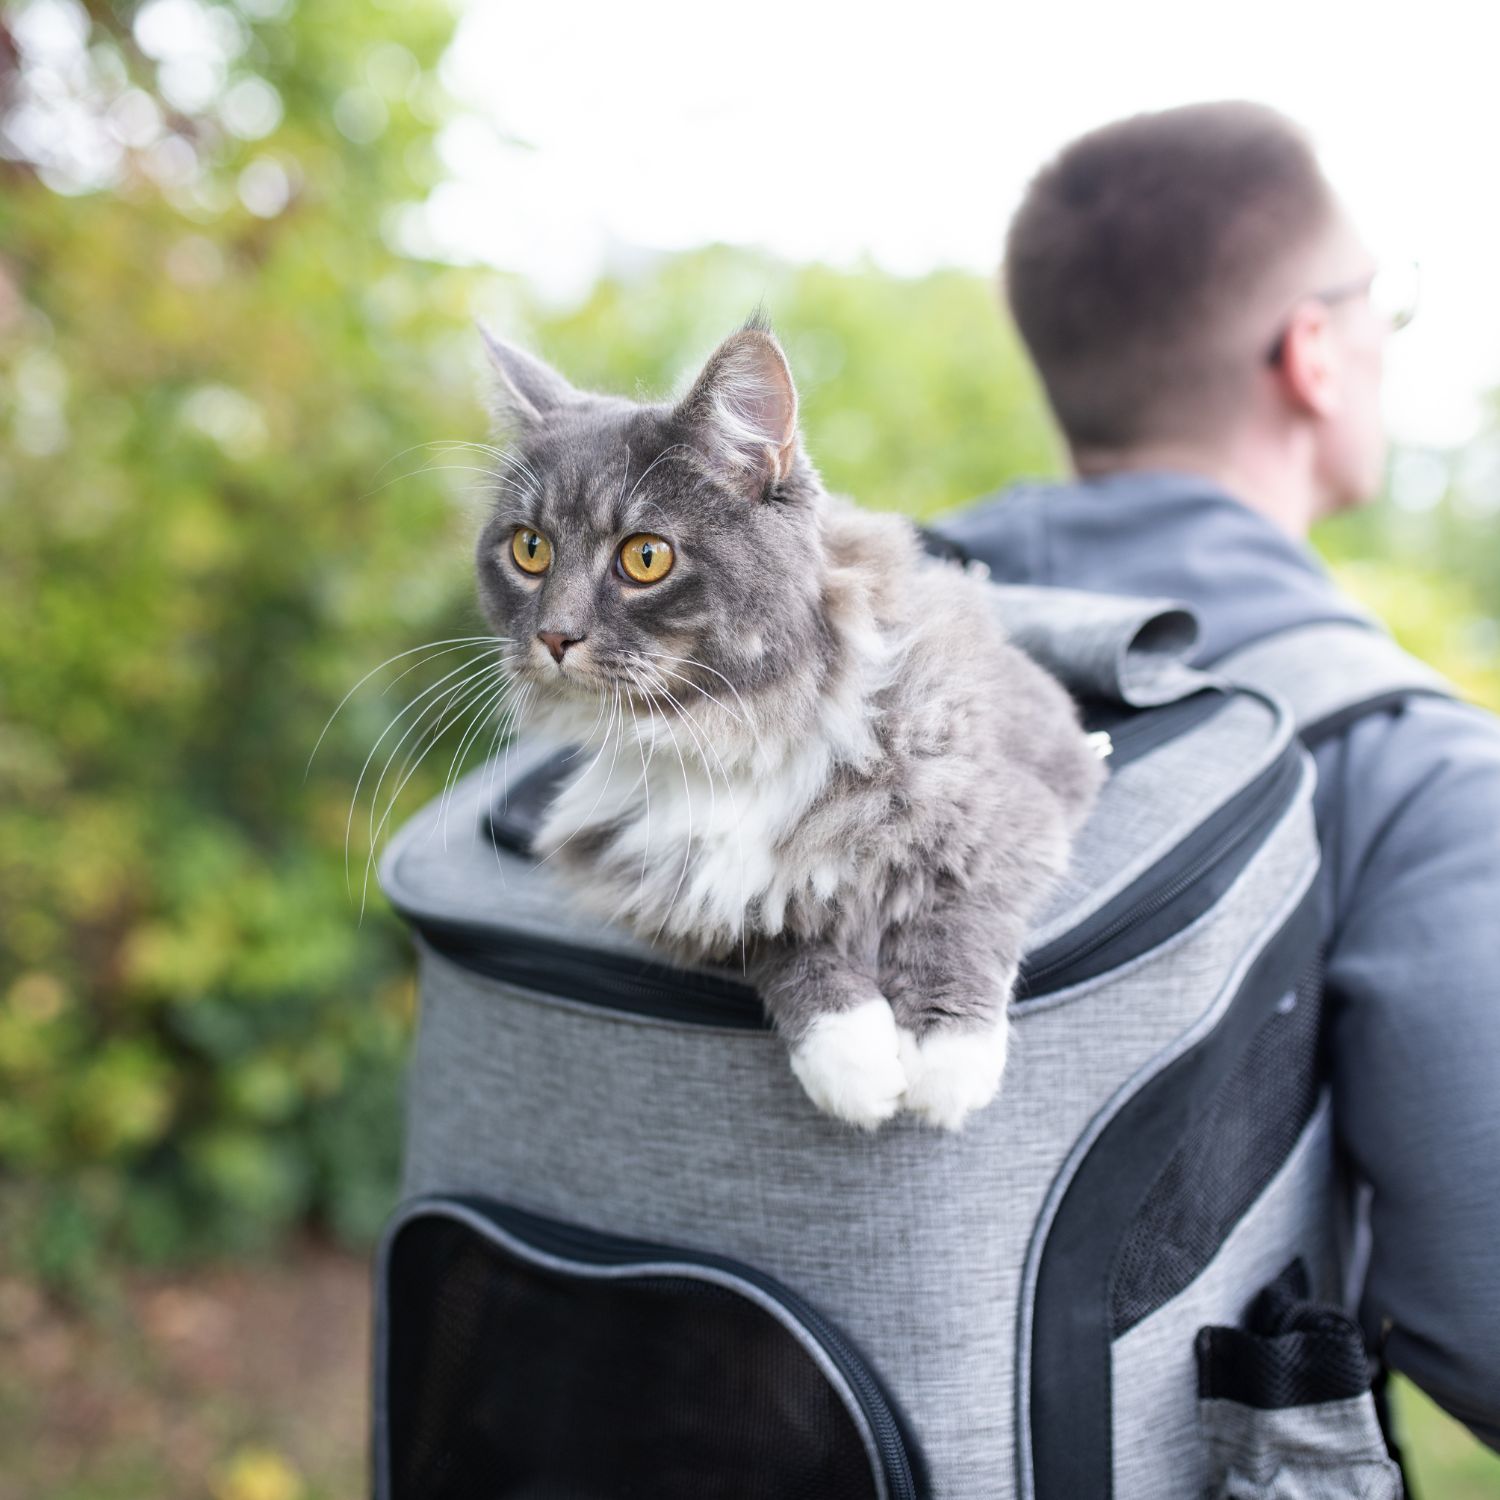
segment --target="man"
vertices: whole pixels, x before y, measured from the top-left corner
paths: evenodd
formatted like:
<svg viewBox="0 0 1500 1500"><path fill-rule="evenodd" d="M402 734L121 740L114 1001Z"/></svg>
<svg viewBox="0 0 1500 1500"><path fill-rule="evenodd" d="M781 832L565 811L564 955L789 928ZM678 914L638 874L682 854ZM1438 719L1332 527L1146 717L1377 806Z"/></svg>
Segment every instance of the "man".
<svg viewBox="0 0 1500 1500"><path fill-rule="evenodd" d="M1313 521L1376 495L1385 459L1379 405L1384 343L1397 319L1374 298L1377 268L1322 175L1306 139L1288 120L1261 106L1225 102L1140 116L1095 131L1066 148L1033 182L1009 232L1004 274L1006 294L1068 445L1075 481L1025 489L945 522L942 531L991 565L996 579L1184 599L1200 616L1202 664L1295 624L1368 618L1339 592L1304 540ZM1319 744L1317 811L1332 899L1327 943L1335 1120L1342 1146L1369 1199L1369 1234L1359 1313L1371 1345L1492 1446L1500 1447L1500 724L1478 709L1440 698L1414 698Z"/></svg>

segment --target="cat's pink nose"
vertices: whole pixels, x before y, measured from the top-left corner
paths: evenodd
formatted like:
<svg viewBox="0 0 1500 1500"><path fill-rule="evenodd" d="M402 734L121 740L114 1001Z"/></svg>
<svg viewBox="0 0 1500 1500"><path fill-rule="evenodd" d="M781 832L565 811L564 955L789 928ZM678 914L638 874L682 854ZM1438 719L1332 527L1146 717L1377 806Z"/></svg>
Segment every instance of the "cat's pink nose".
<svg viewBox="0 0 1500 1500"><path fill-rule="evenodd" d="M561 663L568 647L582 640L583 636L571 637L562 632L548 631L538 632L538 637L546 646L556 662Z"/></svg>

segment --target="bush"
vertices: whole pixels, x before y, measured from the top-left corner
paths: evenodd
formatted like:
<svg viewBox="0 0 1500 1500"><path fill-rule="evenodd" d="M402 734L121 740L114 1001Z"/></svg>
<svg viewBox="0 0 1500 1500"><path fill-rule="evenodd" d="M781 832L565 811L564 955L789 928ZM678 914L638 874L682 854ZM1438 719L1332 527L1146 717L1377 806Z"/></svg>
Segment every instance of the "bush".
<svg viewBox="0 0 1500 1500"><path fill-rule="evenodd" d="M0 98L13 141L59 79L97 120L136 122L103 181L91 156L0 162L0 409L8 413L0 473L6 542L0 565L0 1147L6 1238L56 1274L80 1270L105 1245L150 1258L264 1242L308 1216L367 1237L389 1195L395 1161L394 1080L411 1010L404 937L380 915L357 927L344 884L342 834L352 786L371 738L371 710L340 718L304 782L308 753L338 696L375 661L425 640L473 631L456 588L463 554L446 474L384 482L425 465L431 450L401 450L477 426L468 323L469 274L407 259L381 237L434 181L433 135L443 107L431 74L452 23L441 5L408 5L386 14L352 3L312 6L275 25L222 6L187 5L221 39L224 87L196 113L158 97L171 60L149 10L52 7L45 37L23 6L2 13L19 53L0 46ZM237 90L260 114L244 119L223 105Z"/></svg>
<svg viewBox="0 0 1500 1500"><path fill-rule="evenodd" d="M0 165L0 380L10 421L0 461L7 546L0 564L0 1233L53 1278L84 1276L101 1252L151 1260L262 1246L306 1221L367 1241L395 1190L400 1068L413 1005L407 942L377 900L364 908L368 836L400 773L372 786L400 732L387 737L356 797L364 760L399 704L464 657L401 657L338 714L304 780L309 753L343 693L382 659L479 630L467 576L471 459L440 440L483 437L470 311L482 286L473 272L415 261L387 243L434 179L433 134L443 110L431 74L452 19L438 7L310 6L280 23L190 0L185 11L217 29L226 77L196 113L159 96L168 74L158 11L49 9L53 33L39 53L26 7L0 11L18 44L0 80L11 139L27 139L15 112L46 103L39 72L62 73L96 122L137 117L130 146L106 162L44 150ZM785 334L802 381L814 450L831 478L871 503L932 511L1048 457L1036 393L976 278L944 274L911 284L710 250L603 283L579 310L545 314L497 276L482 283L506 327L534 340L583 384L661 391L763 299ZM433 789L452 757L444 747L415 775L403 807ZM261 106L249 125L224 103L238 91ZM80 27L58 56L57 16Z"/></svg>
<svg viewBox="0 0 1500 1500"><path fill-rule="evenodd" d="M542 309L509 281L403 255L404 211L437 181L433 139L445 107L432 73L453 19L439 3L380 8L333 0L264 22L274 5L177 0L85 11L54 0L0 13L0 353L0 948L0 1237L52 1278L79 1278L103 1252L150 1260L262 1246L306 1222L367 1242L395 1192L400 1070L414 1006L406 937L376 899L366 905L367 853L416 737L379 739L398 708L466 657L402 654L480 631L467 576L475 461L443 441L483 437L471 311L477 304L587 387L666 394L757 304L765 304L794 361L810 449L830 484L869 504L928 516L1058 460L1038 392L981 279L954 272L908 281L712 248L607 277L577 309ZM1402 615L1419 650L1456 652L1454 595L1387 566L1350 575ZM161 23L206 25L224 64L216 91L188 109ZM434 791L460 745L451 733L415 773L401 808ZM398 658L340 711L306 771L325 721L348 689L387 657ZM62 79L72 134L37 127ZM82 119L94 121L94 146L61 155ZM1494 693L1493 667L1471 679Z"/></svg>

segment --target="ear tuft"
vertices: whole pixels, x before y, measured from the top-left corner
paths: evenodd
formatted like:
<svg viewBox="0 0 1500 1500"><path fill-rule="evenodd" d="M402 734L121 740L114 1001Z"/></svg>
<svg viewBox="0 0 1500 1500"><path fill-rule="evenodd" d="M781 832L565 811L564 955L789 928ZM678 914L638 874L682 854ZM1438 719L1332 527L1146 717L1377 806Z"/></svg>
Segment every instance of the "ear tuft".
<svg viewBox="0 0 1500 1500"><path fill-rule="evenodd" d="M748 325L721 343L678 408L680 418L704 432L713 455L730 469L755 475L763 483L776 483L788 477L795 456L797 437L797 398L789 367L778 343L758 310Z"/></svg>
<svg viewBox="0 0 1500 1500"><path fill-rule="evenodd" d="M559 373L543 361L512 344L495 336L481 323L476 323L496 377L492 390L492 414L502 426L529 425L540 421L556 408L582 399L581 394Z"/></svg>

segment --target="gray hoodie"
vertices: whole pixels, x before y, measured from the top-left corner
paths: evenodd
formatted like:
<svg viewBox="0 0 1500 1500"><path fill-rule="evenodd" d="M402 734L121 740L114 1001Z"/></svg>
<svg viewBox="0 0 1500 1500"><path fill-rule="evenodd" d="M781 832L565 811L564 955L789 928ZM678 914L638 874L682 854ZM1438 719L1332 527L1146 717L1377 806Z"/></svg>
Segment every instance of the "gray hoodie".
<svg viewBox="0 0 1500 1500"><path fill-rule="evenodd" d="M1368 1193L1370 1235L1358 1311L1372 1345L1492 1447L1500 1448L1500 721L1478 708L1437 698L1413 698L1402 707L1373 715L1318 746L1316 808L1331 898L1328 966L1335 1121L1341 1144ZM1326 620L1373 621L1337 590L1316 554L1206 479L1178 473L1122 473L1074 484L1027 486L943 520L934 528L989 564L997 580L1179 599L1199 615L1201 665L1286 627Z"/></svg>

